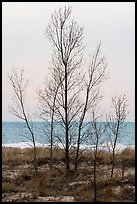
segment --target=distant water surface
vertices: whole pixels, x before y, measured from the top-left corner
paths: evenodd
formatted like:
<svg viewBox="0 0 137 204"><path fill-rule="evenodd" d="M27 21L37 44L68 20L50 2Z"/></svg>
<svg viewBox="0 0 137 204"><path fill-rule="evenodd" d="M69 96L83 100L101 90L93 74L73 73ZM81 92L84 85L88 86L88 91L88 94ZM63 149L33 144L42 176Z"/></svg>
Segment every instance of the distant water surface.
<svg viewBox="0 0 137 204"><path fill-rule="evenodd" d="M29 138L30 138L29 134L24 122L2 122L2 145L15 146L17 145L15 144L23 144L23 142L30 142ZM122 145L127 146L131 146L135 145L135 123L133 122L126 122L125 125L125 132L124 136L122 136L120 141L118 142ZM33 122L33 130L36 136L36 142L42 144L48 144L49 142L48 137L44 136L46 135L46 132L43 130L45 126L42 122ZM60 131L58 130L62 128L58 126L58 127L55 128L57 133L58 132ZM88 145L85 141L82 145Z"/></svg>

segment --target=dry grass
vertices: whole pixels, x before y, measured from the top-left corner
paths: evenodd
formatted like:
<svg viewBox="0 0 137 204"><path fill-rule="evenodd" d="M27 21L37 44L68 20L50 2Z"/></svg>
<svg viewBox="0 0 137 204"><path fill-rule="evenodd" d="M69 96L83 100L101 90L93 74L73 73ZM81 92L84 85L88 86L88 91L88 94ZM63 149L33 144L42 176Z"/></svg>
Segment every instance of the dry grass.
<svg viewBox="0 0 137 204"><path fill-rule="evenodd" d="M5 163L11 162L12 164L12 162L20 163L24 161L27 162L31 162L33 158L33 149L31 148L19 149L21 148L11 148L3 147L2 150L2 163L7 164ZM117 153L115 156L116 164L117 164L121 161L126 162L124 163L128 166L133 166L134 168L135 162L135 151L134 149L126 148L120 153ZM45 161L49 160L50 156L50 149L48 148L43 148L39 147L38 149L37 147L37 159L40 160L45 160ZM101 153L99 155L97 160L99 165L104 164L110 164L111 162L110 157L111 159L111 153L110 153L106 151L101 151ZM53 159L54 163L60 161L64 162L65 158L63 153L60 149L54 148L53 151ZM84 162L92 162L92 155L91 151L83 151L79 160L79 163ZM72 162L75 154L73 153L71 157L71 160Z"/></svg>
<svg viewBox="0 0 137 204"><path fill-rule="evenodd" d="M107 151L103 150L105 151L101 151L98 157L98 163L101 164L110 164L111 161L110 158L111 153Z"/></svg>
<svg viewBox="0 0 137 204"><path fill-rule="evenodd" d="M80 187L75 189L75 191L76 201L87 202L94 200L93 199L93 192L92 191L91 184L89 185L90 184L85 185L87 184L80 186ZM90 188L91 190L89 190Z"/></svg>
<svg viewBox="0 0 137 204"><path fill-rule="evenodd" d="M102 190L101 192L100 190L100 195L99 196L100 202L112 202L112 200L116 199L115 193L114 193L112 188L109 186L103 189Z"/></svg>
<svg viewBox="0 0 137 204"><path fill-rule="evenodd" d="M121 163L125 163L124 164L126 167L131 166L133 166L134 168L135 164L135 150L127 147L128 148L125 148L119 155L118 153L118 158Z"/></svg>
<svg viewBox="0 0 137 204"><path fill-rule="evenodd" d="M83 152L79 161L79 172L75 175L73 169L70 173L68 178L65 174L64 156L61 150L55 148L53 154L54 163L52 172L50 169L49 164L50 152L48 148L37 148L37 155L39 168L39 172L36 177L33 173L33 167L31 164L33 153L32 149L28 148L24 149L14 148L2 148L3 179L2 186L2 191L5 202L10 193L14 195L21 192L26 192L31 194L34 200L40 196L73 196L76 202L92 202L94 197L93 190L93 172L91 152L87 151ZM110 159L110 153L103 150L99 156L97 164L97 197L98 201L103 202L111 202L114 200L124 200L133 201L133 190L128 186L134 186L135 184L134 163L135 159L135 151L131 149L125 149L124 151L116 155L116 168L114 172L114 178L110 181L110 170L111 166ZM118 164L122 161L125 161L125 179L124 182L121 178L121 165ZM72 152L71 162L73 162L74 152ZM115 190L120 187L119 191ZM70 185L73 183L75 185Z"/></svg>
<svg viewBox="0 0 137 204"><path fill-rule="evenodd" d="M38 191L40 196L45 196L58 195L62 195L62 190L64 186L65 182L65 178L66 179L64 175L60 174L60 172L56 170L50 171L46 170L42 175L40 179L39 178Z"/></svg>
<svg viewBox="0 0 137 204"><path fill-rule="evenodd" d="M13 183L12 184L9 180L9 182L2 182L2 193L7 193L14 192L18 192L17 186Z"/></svg>

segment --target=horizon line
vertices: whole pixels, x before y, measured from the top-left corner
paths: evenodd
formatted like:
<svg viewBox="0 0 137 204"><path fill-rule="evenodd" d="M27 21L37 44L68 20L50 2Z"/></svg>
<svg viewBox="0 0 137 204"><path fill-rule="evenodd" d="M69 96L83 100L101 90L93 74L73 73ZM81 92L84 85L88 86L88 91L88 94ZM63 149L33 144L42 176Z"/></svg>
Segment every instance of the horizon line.
<svg viewBox="0 0 137 204"><path fill-rule="evenodd" d="M23 121L2 121L2 123L5 122L21 122L26 123ZM47 121L29 121L34 123L35 122L49 122ZM123 121L126 122L134 122L135 124L135 121ZM106 121L96 121L99 122L108 122ZM86 122L93 122L91 121L83 121Z"/></svg>

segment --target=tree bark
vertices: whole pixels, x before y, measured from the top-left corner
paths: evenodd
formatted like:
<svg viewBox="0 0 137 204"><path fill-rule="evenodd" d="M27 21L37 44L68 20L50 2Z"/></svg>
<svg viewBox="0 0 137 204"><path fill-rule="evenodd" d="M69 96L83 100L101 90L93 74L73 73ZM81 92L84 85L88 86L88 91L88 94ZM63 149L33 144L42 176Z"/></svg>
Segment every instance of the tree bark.
<svg viewBox="0 0 137 204"><path fill-rule="evenodd" d="M98 201L97 200L97 195L96 182L96 157L94 160L94 202Z"/></svg>
<svg viewBox="0 0 137 204"><path fill-rule="evenodd" d="M67 99L68 101L67 96L68 96L67 91L67 76L68 78L67 73L67 64L65 64L65 125L66 129L65 127L66 135L66 175L68 175L69 171L69 136L68 121L68 112Z"/></svg>

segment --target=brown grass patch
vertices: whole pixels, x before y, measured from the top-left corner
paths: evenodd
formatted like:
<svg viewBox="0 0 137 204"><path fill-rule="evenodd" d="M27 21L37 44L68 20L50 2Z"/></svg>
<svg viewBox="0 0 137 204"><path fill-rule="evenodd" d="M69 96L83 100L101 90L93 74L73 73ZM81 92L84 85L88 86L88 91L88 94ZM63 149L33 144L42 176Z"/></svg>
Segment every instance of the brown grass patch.
<svg viewBox="0 0 137 204"><path fill-rule="evenodd" d="M64 182L65 184L66 179L65 175L61 174L59 171L55 170L51 171L53 172L49 171L45 171L42 175L40 179L39 178L38 191L40 196L51 195L57 195L55 194L61 195L61 193L64 187Z"/></svg>
<svg viewBox="0 0 137 204"><path fill-rule="evenodd" d="M127 147L128 148L125 148L119 155L118 153L118 158L120 163L124 163L122 164L126 167L134 167L135 165L135 150Z"/></svg>
<svg viewBox="0 0 137 204"><path fill-rule="evenodd" d="M68 177L66 177L65 172L65 159L64 155L60 149L54 148L53 153L53 170L51 171L49 166L50 162L50 148L37 148L37 155L38 167L39 171L37 175L33 174L35 170L31 164L33 153L33 149L27 148L23 149L15 148L2 148L2 162L3 176L2 191L5 201L8 194L13 193L19 194L21 192L26 192L31 194L36 198L40 196L73 196L77 202L92 202L94 197L93 184L93 171L92 158L91 151L83 151L81 155L82 156L79 161L78 172L79 173L75 174L74 169L74 148L71 153L70 166L71 171ZM97 200L101 202L111 202L114 200L120 200L120 195L123 200L133 200L131 196L133 194L132 189L127 188L129 187L124 188L125 185L134 186L135 182L134 166L132 166L134 162L134 150L127 149L116 155L116 161L119 162L123 155L125 155L130 165L126 166L125 173L125 180L121 180L121 165L116 164L114 172L114 176L112 180L110 180L110 172L111 168L110 159L110 152L102 151L99 156L97 164ZM116 193L115 190L120 185L120 191ZM130 194L129 198L126 197L128 193ZM18 199L20 202L21 198ZM75 185L70 185L73 183Z"/></svg>

